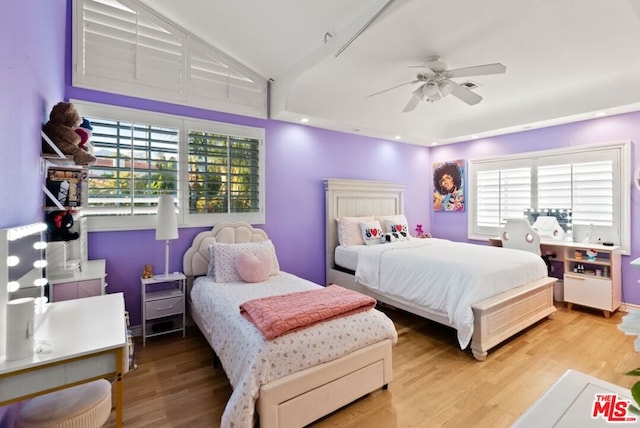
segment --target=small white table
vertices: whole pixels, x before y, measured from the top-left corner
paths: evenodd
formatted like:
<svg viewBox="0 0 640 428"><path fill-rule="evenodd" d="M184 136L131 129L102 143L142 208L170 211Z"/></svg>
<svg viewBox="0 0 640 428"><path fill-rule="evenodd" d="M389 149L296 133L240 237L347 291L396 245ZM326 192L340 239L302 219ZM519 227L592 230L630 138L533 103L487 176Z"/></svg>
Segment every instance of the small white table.
<svg viewBox="0 0 640 428"><path fill-rule="evenodd" d="M102 378L115 379L113 395L116 411L116 426L121 428L123 411L122 378L124 371L125 348L127 345L124 298L122 293L118 293L52 303L47 305L45 313L36 316L36 323L34 336L36 343L44 343L50 346L50 353L34 353L32 357L7 362L4 355L0 356L0 406L20 401L57 390Z"/></svg>
<svg viewBox="0 0 640 428"><path fill-rule="evenodd" d="M616 396L616 402L627 400L633 403L630 390L574 370L568 370L514 423L513 427L524 428L544 428L548 427L567 428L609 427L613 424L619 426L633 426L640 425L640 416L636 418L636 423L629 421L608 421L605 416L606 410L605 397ZM600 408L595 418L593 417L595 401L599 401ZM622 412L629 418L636 417L630 411Z"/></svg>
<svg viewBox="0 0 640 428"><path fill-rule="evenodd" d="M146 346L146 340L150 337L181 331L184 339L185 335L185 327L186 317L185 304L186 276L180 272L174 272L167 275L162 274L156 275L150 278L141 278L142 314L142 326L143 346ZM181 319L178 326L151 333L147 331L150 327L152 322L163 320L167 320L174 317Z"/></svg>

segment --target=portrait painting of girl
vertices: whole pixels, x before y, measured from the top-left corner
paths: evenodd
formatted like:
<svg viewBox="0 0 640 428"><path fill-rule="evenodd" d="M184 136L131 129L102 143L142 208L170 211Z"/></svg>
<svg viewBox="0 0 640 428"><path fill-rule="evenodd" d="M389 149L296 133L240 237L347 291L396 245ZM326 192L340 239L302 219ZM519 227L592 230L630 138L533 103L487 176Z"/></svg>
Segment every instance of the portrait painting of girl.
<svg viewBox="0 0 640 428"><path fill-rule="evenodd" d="M434 188L433 192L434 196L433 207L434 211L464 211L464 160L454 160L456 161L436 162L433 165L433 184Z"/></svg>

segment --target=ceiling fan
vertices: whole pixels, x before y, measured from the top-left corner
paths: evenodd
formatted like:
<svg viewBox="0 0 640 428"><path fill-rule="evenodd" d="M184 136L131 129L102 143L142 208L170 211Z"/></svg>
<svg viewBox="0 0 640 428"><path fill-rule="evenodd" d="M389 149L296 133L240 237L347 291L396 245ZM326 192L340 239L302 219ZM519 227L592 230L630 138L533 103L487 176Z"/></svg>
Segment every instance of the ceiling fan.
<svg viewBox="0 0 640 428"><path fill-rule="evenodd" d="M415 109L420 101L424 101L435 102L450 94L470 105L475 105L481 101L482 97L464 86L451 80L452 78L505 73L507 68L501 63L495 63L448 70L445 62L441 61L437 55L425 57L424 64L408 67L411 68L419 68L425 70L417 74L416 79L369 95L368 98L375 96L400 87L417 83L422 83L417 89L413 91L412 96L408 103L402 111L409 112Z"/></svg>

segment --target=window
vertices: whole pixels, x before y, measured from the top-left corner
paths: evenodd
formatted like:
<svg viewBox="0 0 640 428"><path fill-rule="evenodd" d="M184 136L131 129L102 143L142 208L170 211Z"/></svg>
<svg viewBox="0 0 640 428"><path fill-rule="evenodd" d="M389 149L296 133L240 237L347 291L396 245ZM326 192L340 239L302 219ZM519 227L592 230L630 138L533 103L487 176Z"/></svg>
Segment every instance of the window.
<svg viewBox="0 0 640 428"><path fill-rule="evenodd" d="M625 253L630 249L630 188L627 184L630 171L630 143L622 142L520 154L500 158L469 160L469 204L468 227L470 239L479 239L497 236L508 217L521 217L525 209L571 209L573 216L573 234L576 241L585 239L610 241L622 246Z"/></svg>
<svg viewBox="0 0 640 428"><path fill-rule="evenodd" d="M92 142L97 160L95 164L89 167L88 200L82 212L88 219L90 230L115 230L153 227L158 196L162 194L175 195L181 226L209 226L223 220L244 221L254 224L264 223L264 133L263 129L179 117L78 101L73 101L83 116L90 120L93 128Z"/></svg>
<svg viewBox="0 0 640 428"><path fill-rule="evenodd" d="M214 110L263 118L267 117L267 80L217 49L202 42L183 28L156 14L134 0L75 0L73 12L73 82L75 86L156 100L201 107Z"/></svg>

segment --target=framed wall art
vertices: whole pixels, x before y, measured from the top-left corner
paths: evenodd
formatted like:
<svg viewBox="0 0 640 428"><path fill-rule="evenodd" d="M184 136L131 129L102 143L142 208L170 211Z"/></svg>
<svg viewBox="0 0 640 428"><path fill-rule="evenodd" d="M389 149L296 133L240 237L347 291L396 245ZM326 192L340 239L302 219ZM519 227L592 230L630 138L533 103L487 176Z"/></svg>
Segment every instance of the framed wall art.
<svg viewBox="0 0 640 428"><path fill-rule="evenodd" d="M452 160L454 161L433 162L433 211L464 211L465 206L464 191L464 160Z"/></svg>

